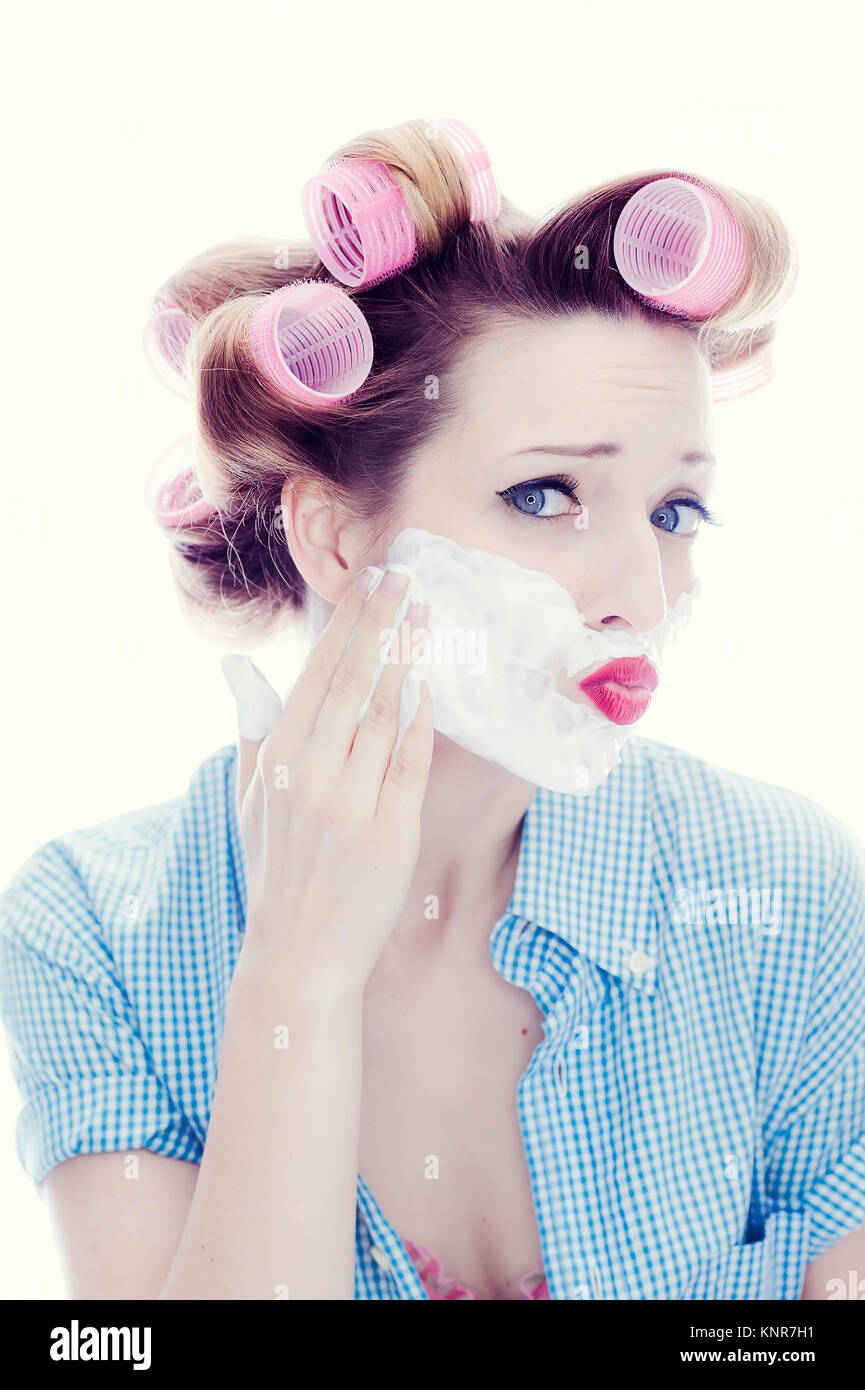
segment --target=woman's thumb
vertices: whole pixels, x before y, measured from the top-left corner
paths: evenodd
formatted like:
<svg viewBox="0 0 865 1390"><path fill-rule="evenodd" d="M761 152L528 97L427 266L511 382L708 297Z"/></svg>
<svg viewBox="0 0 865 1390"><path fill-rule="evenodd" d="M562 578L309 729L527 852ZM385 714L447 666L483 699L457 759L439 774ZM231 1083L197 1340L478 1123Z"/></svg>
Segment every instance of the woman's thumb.
<svg viewBox="0 0 865 1390"><path fill-rule="evenodd" d="M247 655L231 653L221 656L221 667L235 700L237 711L238 737L237 802L239 811L255 770L258 751L261 743L280 718L282 711L282 702L278 694Z"/></svg>

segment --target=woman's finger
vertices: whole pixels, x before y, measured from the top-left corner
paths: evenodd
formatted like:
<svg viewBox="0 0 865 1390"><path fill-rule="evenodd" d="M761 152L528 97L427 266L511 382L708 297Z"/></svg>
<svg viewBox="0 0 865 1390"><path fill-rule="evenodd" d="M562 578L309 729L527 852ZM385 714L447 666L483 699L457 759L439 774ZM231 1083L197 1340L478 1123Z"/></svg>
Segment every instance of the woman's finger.
<svg viewBox="0 0 865 1390"><path fill-rule="evenodd" d="M381 656L383 641L394 632L394 618L403 601L409 582L408 575L388 571L367 601L352 641L338 662L304 753L314 765L322 781L331 784L342 773L357 730L363 704L369 694Z"/></svg>
<svg viewBox="0 0 865 1390"><path fill-rule="evenodd" d="M420 685L420 698L417 712L405 731L398 747L392 757L382 785L377 811L377 820L397 833L407 825L413 823L420 811L426 789L433 751L434 735L432 698L427 683L423 680Z"/></svg>
<svg viewBox="0 0 865 1390"><path fill-rule="evenodd" d="M428 604L412 604L407 612L371 697L368 707L357 729L340 786L346 798L361 813L374 815L397 735L404 682L409 671L422 652L426 633L425 624L429 611Z"/></svg>
<svg viewBox="0 0 865 1390"><path fill-rule="evenodd" d="M298 751L310 737L335 670L345 651L347 643L363 612L369 585L375 581L368 567L362 570L338 601L324 629L308 653L304 665L287 698L281 719L273 731L272 743L274 760L291 767Z"/></svg>

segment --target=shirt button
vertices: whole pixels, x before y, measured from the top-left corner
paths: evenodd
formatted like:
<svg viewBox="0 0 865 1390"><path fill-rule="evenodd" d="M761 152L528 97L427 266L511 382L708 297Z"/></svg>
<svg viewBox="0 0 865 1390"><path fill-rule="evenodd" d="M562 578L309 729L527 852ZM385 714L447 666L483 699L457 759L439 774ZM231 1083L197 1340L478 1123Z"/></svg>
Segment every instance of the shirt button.
<svg viewBox="0 0 865 1390"><path fill-rule="evenodd" d="M643 975L650 970L654 962L652 957L641 951L634 951L628 956L626 964L631 972L638 975Z"/></svg>
<svg viewBox="0 0 865 1390"><path fill-rule="evenodd" d="M371 1245L370 1252L373 1258L384 1270L390 1270L391 1266L391 1262L386 1252L376 1245Z"/></svg>

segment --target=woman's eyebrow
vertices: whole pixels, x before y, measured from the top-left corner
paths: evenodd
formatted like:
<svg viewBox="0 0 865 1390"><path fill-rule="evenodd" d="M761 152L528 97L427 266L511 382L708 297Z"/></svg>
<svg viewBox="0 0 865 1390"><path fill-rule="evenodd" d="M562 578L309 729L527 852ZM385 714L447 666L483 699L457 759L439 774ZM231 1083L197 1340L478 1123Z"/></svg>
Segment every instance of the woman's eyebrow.
<svg viewBox="0 0 865 1390"><path fill-rule="evenodd" d="M614 456L623 453L621 445L609 442L602 442L590 445L555 445L531 446L517 451L509 457L530 453L542 453L589 458L599 456ZM691 451L681 456L681 462L689 464L704 464L715 465L716 459L714 455L701 451Z"/></svg>

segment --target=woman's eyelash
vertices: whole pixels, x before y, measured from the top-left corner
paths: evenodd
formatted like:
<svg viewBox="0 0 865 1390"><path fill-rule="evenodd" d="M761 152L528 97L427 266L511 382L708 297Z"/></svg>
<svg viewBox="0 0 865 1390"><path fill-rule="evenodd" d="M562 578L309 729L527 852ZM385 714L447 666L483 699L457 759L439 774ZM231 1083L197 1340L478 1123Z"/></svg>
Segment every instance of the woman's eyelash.
<svg viewBox="0 0 865 1390"><path fill-rule="evenodd" d="M556 474L527 480L503 490L497 493L506 503L523 488L531 487L555 489L567 495L575 502L582 506L578 493L580 482L568 475ZM725 524L699 499L686 496L672 498L661 504L657 510L676 505L689 507L697 511L704 522L710 525L721 525ZM558 519L554 517L540 519Z"/></svg>
<svg viewBox="0 0 865 1390"><path fill-rule="evenodd" d="M699 499L691 497L676 497L662 504L658 510L668 506L681 505L688 506L698 511L704 521L711 525L723 525L724 523Z"/></svg>
<svg viewBox="0 0 865 1390"><path fill-rule="evenodd" d="M580 484L576 479L564 474L558 474L543 477L530 479L511 486L497 494L506 501L513 497L520 490L527 487L548 488L554 488L570 496L574 501L579 502L577 494Z"/></svg>

